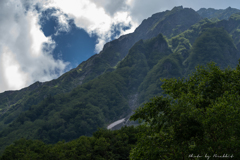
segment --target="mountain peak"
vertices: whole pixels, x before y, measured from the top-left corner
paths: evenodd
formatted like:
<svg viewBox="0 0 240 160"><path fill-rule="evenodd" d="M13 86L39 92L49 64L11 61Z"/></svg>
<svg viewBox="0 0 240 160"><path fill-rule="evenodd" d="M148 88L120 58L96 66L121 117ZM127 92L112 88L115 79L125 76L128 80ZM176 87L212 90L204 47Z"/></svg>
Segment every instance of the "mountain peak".
<svg viewBox="0 0 240 160"><path fill-rule="evenodd" d="M167 11L154 14L143 22L134 32L107 43L99 54L95 54L86 61L82 62L78 67L71 70L57 79L45 83L37 82L26 88L19 91L13 91L0 94L0 137L0 153L4 147L23 135L32 138L44 140L50 143L54 143L62 139L68 141L81 135L90 135L99 127L105 126L119 119L127 118L132 112L138 106L148 101L150 97L161 95L162 92L160 78L183 77L192 72L197 64L205 64L210 61L215 61L221 66L225 67L229 65L233 67L235 66L239 57L240 45L240 34L239 27L240 15L236 14L232 16L229 20L224 20L213 22L207 18L203 19L197 12L190 8L184 8L180 6ZM236 11L236 9L229 8L225 10L205 9L200 9L198 12L215 14L224 13L230 14L230 11Z"/></svg>
<svg viewBox="0 0 240 160"><path fill-rule="evenodd" d="M182 7L184 6L176 6L170 11L177 11L185 9Z"/></svg>
<svg viewBox="0 0 240 160"><path fill-rule="evenodd" d="M186 30L192 25L196 23L202 19L197 12L196 13L193 9L187 8L183 8L183 6L178 6L180 7L174 7L171 11L167 10L168 11L161 12L154 14L150 17L149 18L144 20L134 32L135 36L139 39L149 39L154 37L160 33L169 38L178 34L177 32L173 33L173 30L179 30L179 32Z"/></svg>
<svg viewBox="0 0 240 160"><path fill-rule="evenodd" d="M196 12L203 18L214 19L218 18L217 19L221 20L225 19L227 20L232 14L239 13L240 11L239 9L236 9L234 8L229 7L225 9L221 9L207 8L209 9L203 8L200 9Z"/></svg>

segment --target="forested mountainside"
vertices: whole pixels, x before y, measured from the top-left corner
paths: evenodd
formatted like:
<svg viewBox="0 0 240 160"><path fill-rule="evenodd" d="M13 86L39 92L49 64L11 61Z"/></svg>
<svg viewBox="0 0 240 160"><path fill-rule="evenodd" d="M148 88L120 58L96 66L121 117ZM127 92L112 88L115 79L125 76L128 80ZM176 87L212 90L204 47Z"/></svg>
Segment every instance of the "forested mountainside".
<svg viewBox="0 0 240 160"><path fill-rule="evenodd" d="M1 152L8 145L14 141L23 137L30 139L38 139L48 143L55 143L61 140L69 141L77 138L82 135L91 136L94 131L99 127L105 127L112 122L122 118L128 117L137 107L148 101L153 97L162 94L160 78L186 77L193 71L198 64L204 65L211 61L215 61L220 68L232 67L236 67L240 54L240 40L239 36L240 28L240 13L233 14L226 20L213 21L206 18L204 19L198 13L191 9L180 7L176 7L171 10L155 14L151 17L143 21L141 25L132 33L121 37L106 44L101 52L93 56L78 66L57 79L45 83L37 82L28 87L18 91L8 91L0 94L0 142Z"/></svg>
<svg viewBox="0 0 240 160"><path fill-rule="evenodd" d="M135 32L121 37L106 44L103 49L100 53L93 56L86 61L81 63L79 66L64 74L57 79L48 82L40 83L42 82L37 82L30 86L26 88L19 91L7 91L0 94L0 130L5 126L15 120L19 114L23 111L27 110L32 105L37 104L44 99L48 95L54 95L68 92L70 91L79 85L85 83L106 72L113 70L117 63L119 63L127 54L129 49L138 41L142 39L146 39L156 37L159 33L163 33L169 37L171 36L173 30L178 30L179 33L188 29L192 25L200 20L201 18L194 10L180 7L176 7L169 11L162 12L154 15L146 20L143 21L141 25L137 28Z"/></svg>
<svg viewBox="0 0 240 160"><path fill-rule="evenodd" d="M82 136L72 141L68 142L60 141L55 144L46 144L39 140L29 140L22 138L14 142L14 144L7 147L4 152L0 158L0 160L26 160L30 159L35 160L66 160L71 159L92 160L96 159L113 160L125 160L129 159L129 155L130 151L137 141L137 134L140 133L140 129L139 129L132 126L128 127L123 127L119 130L111 131L112 130L100 129L92 134L94 135L90 137Z"/></svg>
<svg viewBox="0 0 240 160"><path fill-rule="evenodd" d="M223 19L227 20L232 14L239 13L240 11L239 9L235 9L235 8L228 7L227 9L221 9L207 8L209 9L203 8L199 9L197 12L201 17L210 19L215 21L218 20L223 20Z"/></svg>

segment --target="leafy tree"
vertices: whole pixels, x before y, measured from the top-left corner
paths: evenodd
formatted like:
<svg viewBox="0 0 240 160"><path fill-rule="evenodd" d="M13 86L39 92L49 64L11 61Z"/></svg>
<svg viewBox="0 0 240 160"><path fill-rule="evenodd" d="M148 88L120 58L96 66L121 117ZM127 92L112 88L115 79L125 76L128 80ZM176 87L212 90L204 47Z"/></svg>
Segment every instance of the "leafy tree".
<svg viewBox="0 0 240 160"><path fill-rule="evenodd" d="M213 62L205 66L198 66L195 72L187 78L178 79L174 78L161 80L165 83L161 86L166 96L155 97L143 107L137 109L135 113L131 118L133 120L143 120L140 133L138 133L138 141L136 146L131 150L130 159L136 159L196 159L197 156L203 156L199 159L204 159L206 155L216 159L219 156L230 156L227 158L240 159L240 116L239 112L240 96L240 64L234 69L229 68L222 70Z"/></svg>
<svg viewBox="0 0 240 160"><path fill-rule="evenodd" d="M11 145L7 147L6 147L5 151L1 157L0 158L2 160L7 160L20 159L24 160L31 159L48 159L49 153L46 151L49 150L49 147L45 145L42 141L36 140L27 140L23 138L13 142L15 143Z"/></svg>
<svg viewBox="0 0 240 160"><path fill-rule="evenodd" d="M22 138L16 141L11 145L5 148L0 160L30 160L28 159L37 160L71 160L75 159L88 160L96 160L100 159L105 160L128 160L131 148L135 145L137 140L135 135L140 131L136 128L132 126L128 127L123 127L119 130L112 131L105 129L99 129L98 131L94 132L92 137L82 136L77 139L73 140L69 142L61 141L55 144L47 144L41 141L37 140L29 140ZM56 130L54 134L57 134Z"/></svg>

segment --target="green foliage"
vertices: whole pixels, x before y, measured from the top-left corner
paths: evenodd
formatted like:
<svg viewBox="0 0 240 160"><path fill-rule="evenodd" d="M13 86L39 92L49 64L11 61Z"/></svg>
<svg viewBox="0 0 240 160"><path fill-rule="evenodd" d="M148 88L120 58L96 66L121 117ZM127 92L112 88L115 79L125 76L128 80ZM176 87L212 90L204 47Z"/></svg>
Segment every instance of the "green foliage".
<svg viewBox="0 0 240 160"><path fill-rule="evenodd" d="M188 73L192 73L191 72L196 65L197 64L204 65L210 62L210 61L214 61L218 65L222 67L220 68L226 68L229 64L231 67L235 67L237 63L236 59L238 59L237 50L230 35L222 28L210 28L203 30L202 34L197 38L191 50L191 53L186 63L189 63L188 67L191 68ZM235 59L235 61L232 60Z"/></svg>
<svg viewBox="0 0 240 160"><path fill-rule="evenodd" d="M152 97L158 95L159 95L163 92L162 91L160 86L163 84L158 80L161 78L167 78L178 77L182 77L182 68L183 68L182 64L182 60L181 55L177 54L170 54L170 55L163 58L150 70L144 80L139 87L138 91L140 94L139 102L142 103L147 101Z"/></svg>
<svg viewBox="0 0 240 160"><path fill-rule="evenodd" d="M110 68L109 64L102 58L97 55L94 55L87 61L80 64L77 68L73 69L59 77L59 78L45 83L37 82L28 87L18 91L8 91L0 94L0 131L13 121L23 112L29 109L31 106L36 105L45 99L49 95L56 95L61 94L68 93L78 86L91 80L103 73ZM91 74L86 74L89 73Z"/></svg>
<svg viewBox="0 0 240 160"><path fill-rule="evenodd" d="M232 14L239 13L240 11L239 9L235 9L235 8L228 7L227 9L221 9L207 8L209 9L201 8L201 9L197 11L203 18L213 19L216 18L221 20L225 20L223 19L227 20Z"/></svg>
<svg viewBox="0 0 240 160"><path fill-rule="evenodd" d="M234 13L236 14L232 14L229 19L231 20L238 21L240 20L240 13Z"/></svg>
<svg viewBox="0 0 240 160"><path fill-rule="evenodd" d="M188 45L193 44L201 32L205 27L210 25L213 24L209 19L203 19L198 22L194 24L185 31L176 36L171 39L170 43L172 43L172 39L173 41L173 49L177 49L176 48L179 44L178 45L179 41L181 44L182 42L186 49L187 47L188 49ZM190 44L187 43L190 42Z"/></svg>
<svg viewBox="0 0 240 160"><path fill-rule="evenodd" d="M211 61L215 61L222 69L228 66L235 67L239 58L236 46L240 49L239 38L239 14L232 15L229 20L217 21L215 22L208 19L200 19L192 9L184 9L181 7L177 7L170 11L163 12L154 15L149 19L144 21L141 26L132 34L123 36L118 39L106 44L102 52L93 56L75 68L55 80L43 83L38 82L22 90L15 92L11 91L0 94L0 150L3 151L4 147L23 137L29 139L39 139L46 143L56 143L61 140L70 141L82 135L89 136L99 127L105 127L112 122L130 114L131 109L146 102L152 97L162 95L161 82L159 78L187 77L185 76L192 72L197 64L205 64ZM193 129L193 133L190 136L203 136L200 134L195 134L201 131L202 123L191 117L185 117L178 122L191 127L182 129L177 126L173 129L181 131L177 137L181 137L185 140L189 140L188 132ZM110 144L107 140L101 139L97 144ZM211 103L205 100L202 105ZM132 48L131 47L135 41L139 41ZM141 129L148 131L149 128L144 127ZM88 143L87 138L82 138ZM102 147L96 147L99 151ZM167 40L166 36L172 38Z"/></svg>
<svg viewBox="0 0 240 160"><path fill-rule="evenodd" d="M71 92L67 94L55 96L48 95L45 100L38 104L30 107L28 111L24 112L7 128L0 132L1 139L0 144L2 149L7 145L12 143L13 141L22 137L42 140L46 143L55 143L61 140L70 141L82 135L90 136L99 127L104 127L108 121L114 121L121 115L126 115L129 111L126 101L122 94L125 89L124 84L124 79L115 73L108 73L99 77L99 78L82 85Z"/></svg>
<svg viewBox="0 0 240 160"><path fill-rule="evenodd" d="M1 150L3 150L5 146L11 144L13 141L22 137L33 139L39 139L47 143L55 143L61 140L70 141L82 135L90 136L99 127L105 127L110 122L117 120L121 117L129 114L130 110L128 104L128 96L137 92L140 85L146 76L148 71L154 67L162 57L171 54L171 52L165 38L161 34L159 36L145 42L141 41L135 44L130 51L127 57L118 65L114 71L108 72L74 89L69 93L52 96L52 94L46 95L44 101L35 105L32 105L32 101L36 100L34 96L29 97L28 104L29 109L18 116L19 117L0 133L0 142ZM102 63L100 58L96 58L93 60ZM174 68L179 67L173 59ZM171 61L171 55L168 59L163 61ZM72 71L73 74L76 71Z"/></svg>
<svg viewBox="0 0 240 160"><path fill-rule="evenodd" d="M6 146L12 143L13 141L22 137L33 139L39 139L47 143L55 143L61 140L70 141L82 135L90 136L95 131L97 127L106 127L106 125L130 113L129 107L134 107L148 101L151 97L162 94L160 78L165 78L182 77L191 72L197 63L204 64L211 60L220 59L219 63L224 67L228 64L234 65L237 58L234 56L236 49L230 36L222 29L215 28L203 30L204 26L212 25L208 20L204 20L193 26L189 30L178 36L174 37L169 41L172 47L173 54L168 44L168 40L161 34L154 38L136 43L130 50L128 55L113 69L108 71L111 67L107 65L101 56L92 56L89 60L67 74L71 76L63 76L58 79L62 84L66 84L76 80L79 74L83 74L81 69L96 64L95 69L92 66L91 75L96 72L95 76L101 72L105 73L85 83L68 93L56 95L57 90L62 91L63 87L56 82L51 82L51 86L54 90L50 89L45 85L41 86L43 92L30 91L31 96L27 97L20 103L11 108L16 112L10 112L6 113L1 122L6 124L11 123L0 134L0 141L1 151ZM130 99L131 95L137 95L134 105L130 106ZM189 38L196 36L201 33L200 36L192 46L192 42L194 38ZM186 58L182 53L191 52L190 57ZM2 99L3 103L8 104L8 99ZM213 57L209 54L216 48ZM21 113L17 108L18 107L26 111ZM39 104L40 98L45 99ZM20 116L14 121L16 115ZM225 54L225 51L229 51L229 54Z"/></svg>
<svg viewBox="0 0 240 160"><path fill-rule="evenodd" d="M206 154L212 157L215 153L220 156L224 154L233 155L235 160L240 158L239 150L240 146L239 128L240 124L239 105L240 101L240 85L239 81L240 75L240 65L235 69L228 68L223 71L212 62L205 67L197 67L197 70L187 79L183 78L179 79L174 78L168 79L163 79L163 83L162 87L166 96L155 97L143 107L137 109L135 113L131 118L133 121L139 119L144 121L143 125L141 125L142 130L138 135L138 141L136 147L132 149L130 157L133 159L188 159L191 154L196 156L199 155L204 157Z"/></svg>
<svg viewBox="0 0 240 160"><path fill-rule="evenodd" d="M84 78L83 83L85 83L104 73L104 71L110 68L110 66L105 59L101 58L100 56L96 56L90 63L92 63L91 74L88 76Z"/></svg>
<svg viewBox="0 0 240 160"><path fill-rule="evenodd" d="M39 160L52 160L56 159L61 160L79 159L88 160L96 159L109 160L125 160L129 159L129 154L131 149L137 140L135 135L139 132L139 129L132 127L124 127L117 131L113 131L102 129L100 129L94 133L92 137L81 136L79 138L69 142L59 141L58 143L51 145L46 144L41 141L37 140L27 140L23 138L16 141L11 145L6 148L0 158L0 160L17 160L15 159L22 160L28 159Z"/></svg>

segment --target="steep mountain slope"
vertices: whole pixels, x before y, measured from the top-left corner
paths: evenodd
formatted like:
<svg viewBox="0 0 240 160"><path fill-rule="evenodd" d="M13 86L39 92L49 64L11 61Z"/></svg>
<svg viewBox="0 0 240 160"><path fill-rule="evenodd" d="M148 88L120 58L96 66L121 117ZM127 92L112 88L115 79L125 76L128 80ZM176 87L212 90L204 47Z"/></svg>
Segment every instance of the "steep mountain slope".
<svg viewBox="0 0 240 160"><path fill-rule="evenodd" d="M206 29L211 28L221 28L228 32L225 34L230 34L231 37L228 38L233 39L234 47L238 48L237 49L238 54L234 56L236 59L240 58L238 55L240 54L240 43L239 39L240 31L240 15L238 12L237 14L233 14L228 20L224 20L216 22L213 22L207 19L204 19L193 25L187 30L183 32L177 36L174 37L169 40L170 43L174 52L177 52L183 55L184 59L189 56L191 50L190 49L194 43L197 38L201 35L202 35L203 31L206 31ZM223 45L224 47L224 44L220 44ZM233 67L232 65L229 66ZM205 44L208 45L208 43ZM186 62L187 61L183 62L186 63Z"/></svg>
<svg viewBox="0 0 240 160"><path fill-rule="evenodd" d="M227 9L221 9L207 8L209 9L203 8L199 9L197 12L201 17L215 20L217 19L219 20L223 20L223 19L227 20L232 14L239 13L240 11L239 9L235 9L235 8L228 7Z"/></svg>
<svg viewBox="0 0 240 160"><path fill-rule="evenodd" d="M143 21L140 25L133 33L126 35L121 36L119 39L113 41L106 44L102 52L100 52L99 57L107 61L108 64L113 67L114 66L121 60L126 56L130 48L138 41L142 39L144 40L152 38L156 36L160 33L161 33L167 37L171 37L180 33L186 30L192 25L203 19L192 9L180 7L174 7L171 11L167 11L158 13L153 15L149 18Z"/></svg>
<svg viewBox="0 0 240 160"><path fill-rule="evenodd" d="M150 70L139 87L138 91L139 95L138 103L141 104L148 101L150 98L161 94L161 82L158 80L161 78L186 77L193 71L197 65L205 65L213 60L219 66L223 69L229 66L234 68L238 63L238 59L240 58L240 54L233 41L230 35L222 28L208 28L200 27L203 29L199 31L197 38L192 45L187 38L179 36L173 37L170 41L172 44L175 43L175 50L173 49L173 53L160 59L156 65ZM189 32L186 30L185 34ZM192 34L195 35L196 33Z"/></svg>
<svg viewBox="0 0 240 160"><path fill-rule="evenodd" d="M224 67L228 65L233 66L237 63L238 52L230 35L222 28L204 28L205 23L201 23L201 32L192 45L187 40L192 47L189 48L189 56L185 57L179 52L173 52L168 43L168 39L161 34L154 38L147 40L140 40L130 49L128 55L117 65L115 70L107 72L96 78L77 87L67 94L63 94L56 96L49 96L39 104L31 106L28 111L22 112L18 118L0 133L0 142L1 150L18 138L25 137L31 139L40 139L47 143L55 143L63 139L67 141L74 139L82 135L90 135L95 131L97 127L106 127L106 125L118 119L121 119L129 115L135 107L147 101L152 97L161 94L161 85L160 78L180 77L185 76L192 71L197 64L204 64L215 60L219 66ZM184 44L181 40L174 45Z"/></svg>
<svg viewBox="0 0 240 160"><path fill-rule="evenodd" d="M164 37L160 34L159 36L145 42L141 40L134 45L130 50L128 55L119 64L115 70L111 72L108 72L82 85L77 87L69 93L56 96L49 96L42 102L37 105L31 106L28 111L21 113L19 117L5 129L0 134L0 146L3 147L7 144L9 144L14 140L23 137L34 139L41 139L48 143L55 143L60 140L64 139L68 141L83 135L90 135L99 127L103 127L113 121L128 115L133 108L129 108L129 96L136 94L139 86L142 82L147 74L158 62L162 58L172 53Z"/></svg>
<svg viewBox="0 0 240 160"><path fill-rule="evenodd" d="M154 15L146 20L145 19L139 27L138 27L134 33L135 37L139 37L141 39L149 39L156 36L157 34L161 33L169 38L178 34L186 30L192 25L196 23L202 19L193 9L188 8L184 8L182 6L178 7L174 7L171 11L167 11L159 13L154 14Z"/></svg>
<svg viewBox="0 0 240 160"><path fill-rule="evenodd" d="M188 8L178 7L174 7L171 11L167 11L155 14L151 17L143 21L141 25L136 29L134 33L122 36L121 37L106 44L103 49L99 54L94 55L86 61L81 63L79 66L64 74L57 79L48 82L40 83L42 82L37 82L30 86L26 88L19 91L8 91L0 94L0 131L7 125L13 121L23 111L28 110L30 106L37 104L47 97L47 95L53 95L65 93L69 92L73 89L80 85L89 81L102 74L106 72L112 71L119 61L121 61L127 54L129 50L135 43L141 39L147 39L152 38L156 36L160 33L168 37L171 37L188 29L192 25L202 19L194 10Z"/></svg>
<svg viewBox="0 0 240 160"><path fill-rule="evenodd" d="M48 143L55 143L63 139L67 141L77 138L82 135L90 135L99 127L105 127L110 123L116 120L128 117L136 107L146 102L152 97L161 94L161 83L160 78L182 77L187 75L193 71L195 66L199 64L204 65L211 61L215 61L222 69L228 66L235 67L240 56L239 47L239 30L240 14L234 14L227 20L223 20L215 22L207 19L201 19L199 15L192 9L184 9L181 7L176 7L172 10L156 14L146 20L138 27L134 33L123 36L118 39L106 44L100 54L95 55L75 68L55 80L43 83L37 82L30 86L19 91L10 91L0 94L0 110L1 114L0 121L1 130L0 135L0 150L3 150L5 146L10 144L15 140L23 137L31 139L40 139Z"/></svg>
<svg viewBox="0 0 240 160"><path fill-rule="evenodd" d="M239 38L240 34L240 13L236 13L236 14L231 15L227 22L225 20L217 22L215 25L215 26L213 24L213 27L219 27L223 27L227 32L231 34L235 44L239 51L240 51L240 42Z"/></svg>
<svg viewBox="0 0 240 160"><path fill-rule="evenodd" d="M238 51L230 35L222 28L209 28L202 32L202 34L198 37L193 45L189 58L185 62L190 64L187 64L190 72L190 68L192 68L193 69L196 64L203 65L207 65L205 64L209 62L209 60L213 61L223 69L223 68L227 68L229 66L233 68L234 66L235 68L238 63L237 59L240 58L239 55Z"/></svg>

